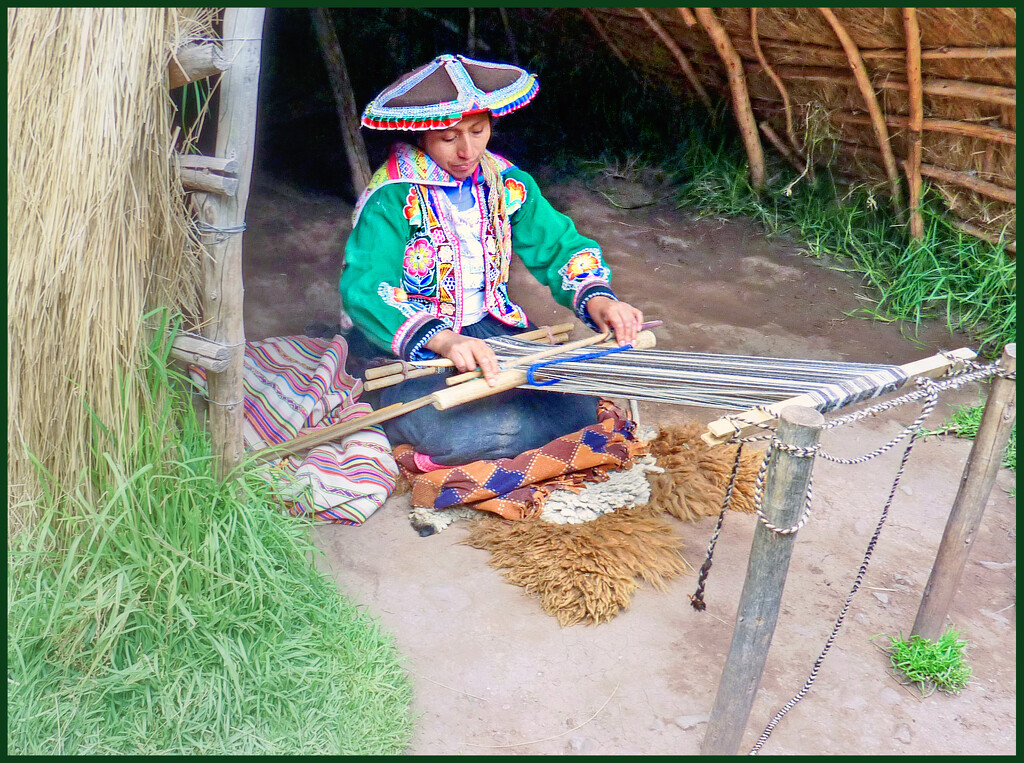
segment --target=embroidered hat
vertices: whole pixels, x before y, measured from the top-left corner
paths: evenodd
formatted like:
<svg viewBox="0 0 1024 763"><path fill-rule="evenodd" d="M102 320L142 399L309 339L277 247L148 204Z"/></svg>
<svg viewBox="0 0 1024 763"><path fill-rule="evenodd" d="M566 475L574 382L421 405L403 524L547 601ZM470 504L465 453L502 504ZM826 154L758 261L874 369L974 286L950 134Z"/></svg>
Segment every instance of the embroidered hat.
<svg viewBox="0 0 1024 763"><path fill-rule="evenodd" d="M421 130L444 129L458 123L466 114L489 111L495 117L503 116L528 103L540 89L535 75L513 65L477 61L460 55L442 55L402 77L385 89L366 106L360 123L365 127L382 130Z"/></svg>

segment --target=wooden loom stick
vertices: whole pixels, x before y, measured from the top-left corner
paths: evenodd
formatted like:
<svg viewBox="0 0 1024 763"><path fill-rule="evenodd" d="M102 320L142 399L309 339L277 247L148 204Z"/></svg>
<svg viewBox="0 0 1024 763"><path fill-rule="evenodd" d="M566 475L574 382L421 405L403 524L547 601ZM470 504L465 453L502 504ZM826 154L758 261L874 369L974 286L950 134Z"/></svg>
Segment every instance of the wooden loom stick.
<svg viewBox="0 0 1024 763"><path fill-rule="evenodd" d="M407 371L376 378L366 381L363 388L367 391L371 391L396 385L406 380L442 373L452 367L452 362L445 359L445 363L435 363L434 365L422 368L414 368ZM568 334L562 333L553 336L554 344L561 345L568 339ZM461 375L467 378L478 376L480 371L476 371Z"/></svg>
<svg viewBox="0 0 1024 763"><path fill-rule="evenodd" d="M441 390L405 403L396 403L363 416L299 436L283 443L272 445L258 452L256 458L262 461L273 460L289 454L295 454L324 443L344 437L360 430L417 410L431 404L438 410L447 410L461 404L509 390L526 383L527 375L525 371L512 369L500 373L498 383L491 388L484 379L477 379L454 388ZM653 332L645 330L640 332L634 345L635 349L651 349L657 344ZM546 351L548 357L569 348L565 345ZM597 337L606 338L607 332Z"/></svg>
<svg viewBox="0 0 1024 763"><path fill-rule="evenodd" d="M783 409L793 406L813 407L816 403L814 397L806 393L760 408L746 411L710 422L702 438L707 445L718 445L726 443L735 435L744 436L756 430L759 424L765 424L775 420ZM960 361L972 360L977 354L969 348L961 348L944 354L939 354L900 366L909 381L920 376L935 378L949 370Z"/></svg>
<svg viewBox="0 0 1024 763"><path fill-rule="evenodd" d="M604 333L578 340L568 344L562 345L519 358L507 364L503 370L509 369L524 365L530 365L540 360L571 350L593 345L608 339L611 332ZM446 380L447 385L452 386L481 376L482 372L478 369L451 377Z"/></svg>
<svg viewBox="0 0 1024 763"><path fill-rule="evenodd" d="M498 374L497 382L491 388L483 378L476 378L434 393L433 406L439 410L446 410L459 405L518 387L527 383L527 372L519 368L509 368ZM633 349L651 349L656 346L656 339L652 331L640 331ZM556 354L551 352L520 358L516 364L533 363ZM576 349L585 345L578 343L571 343L577 347L567 345L559 350ZM592 337L588 344L596 344ZM598 337L604 338L605 334Z"/></svg>
<svg viewBox="0 0 1024 763"><path fill-rule="evenodd" d="M530 341L546 339L550 333L554 338L561 334L566 334L572 331L574 324L570 323L563 323L552 326L543 326L536 329L515 335L516 338ZM369 380L391 375L405 371L411 363L405 362L397 362L367 369L365 373L365 379ZM421 367L451 367L455 364L451 360L444 358L414 362Z"/></svg>

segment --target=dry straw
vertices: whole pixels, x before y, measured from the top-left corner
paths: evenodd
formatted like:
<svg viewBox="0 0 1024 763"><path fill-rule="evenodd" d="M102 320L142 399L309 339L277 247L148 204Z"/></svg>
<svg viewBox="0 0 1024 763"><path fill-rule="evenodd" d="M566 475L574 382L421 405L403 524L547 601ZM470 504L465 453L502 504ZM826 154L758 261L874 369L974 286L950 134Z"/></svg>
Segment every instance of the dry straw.
<svg viewBox="0 0 1024 763"><path fill-rule="evenodd" d="M31 503L41 488L27 453L31 452L50 473L59 489L72 490L89 457L90 408L106 426L125 419L117 411L134 405L144 390L135 378L143 346L142 317L148 308L159 305L188 310L194 308L198 270L195 254L189 255L184 197L172 163L174 109L167 87L167 66L175 46L192 36L210 36L210 11L149 8L13 8L8 10L8 417L9 537L32 518ZM132 380L121 397L119 377L122 373Z"/></svg>

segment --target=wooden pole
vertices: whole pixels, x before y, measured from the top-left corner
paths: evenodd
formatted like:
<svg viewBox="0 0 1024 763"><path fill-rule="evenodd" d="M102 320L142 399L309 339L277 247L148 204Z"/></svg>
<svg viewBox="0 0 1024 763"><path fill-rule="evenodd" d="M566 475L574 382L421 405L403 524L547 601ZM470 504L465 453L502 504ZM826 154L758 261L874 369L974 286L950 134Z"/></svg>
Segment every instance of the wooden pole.
<svg viewBox="0 0 1024 763"><path fill-rule="evenodd" d="M698 22L692 11L686 7L679 7L677 9L685 24L689 27L695 26Z"/></svg>
<svg viewBox="0 0 1024 763"><path fill-rule="evenodd" d="M778 534L759 522L754 533L745 581L742 591L731 645L718 688L701 750L703 755L736 755L738 750L761 679L776 623L796 534ZM771 452L762 508L769 521L779 527L790 527L797 523L802 513L814 460L776 449ZM824 423L823 415L810 408L790 406L781 413L777 436L782 443L802 448L812 447L818 442Z"/></svg>
<svg viewBox="0 0 1024 763"><path fill-rule="evenodd" d="M942 635L951 603L957 591L960 580L1015 421L1015 381L997 376L992 385L984 411L938 551L911 633L933 641ZM999 365L1008 373L1015 373L1015 344L1008 344Z"/></svg>
<svg viewBox="0 0 1024 763"><path fill-rule="evenodd" d="M913 239L923 240L924 232L923 216L920 207L922 184L921 170L923 117L923 92L921 62L920 32L915 8L903 8L903 15L906 39L906 70L909 89L909 113L908 156L906 167L909 189L910 229Z"/></svg>
<svg viewBox="0 0 1024 763"><path fill-rule="evenodd" d="M693 8L694 14L711 39L727 70L734 111L748 157L751 186L756 190L763 188L765 181L765 171L763 151L751 105L742 63L725 29L715 16L711 8Z"/></svg>
<svg viewBox="0 0 1024 763"><path fill-rule="evenodd" d="M794 128L792 116L792 109L788 91L781 79L772 68L765 57L760 44L757 28L757 20L758 8L750 8L751 43L759 62L764 70L773 81L783 100L787 136L794 150L798 153L802 153L803 149L797 138Z"/></svg>
<svg viewBox="0 0 1024 763"><path fill-rule="evenodd" d="M588 8L579 8L580 12L596 31L598 35L605 43L618 60L625 66L630 69L628 61L622 52L611 38L595 15Z"/></svg>
<svg viewBox="0 0 1024 763"><path fill-rule="evenodd" d="M339 119L343 142L348 162L355 195L359 196L368 184L371 176L365 144L359 130L360 123L354 95L339 40L330 15L325 8L311 8L310 13L328 73Z"/></svg>
<svg viewBox="0 0 1024 763"><path fill-rule="evenodd" d="M902 215L902 210L898 168L892 150L888 132L883 115L859 50L843 24L831 9L824 7L818 9L829 23L845 51L857 85L861 93L870 116L882 156L884 168L889 182L891 196L896 213Z"/></svg>
<svg viewBox="0 0 1024 763"><path fill-rule="evenodd" d="M243 456L243 364L245 339L243 317L242 236L253 162L264 8L225 8L223 28L224 59L231 63L221 80L215 156L238 163L238 188L234 196L195 194L201 220L211 226L203 236L209 255L204 260L203 317L206 324L205 337L228 347L231 354L230 364L222 373L208 373L209 425L219 479L224 479L241 463Z"/></svg>
<svg viewBox="0 0 1024 763"><path fill-rule="evenodd" d="M806 165L796 154L790 147L786 145L766 120L759 123L759 128L772 145L791 163L798 172L802 174L806 172Z"/></svg>
<svg viewBox="0 0 1024 763"><path fill-rule="evenodd" d="M705 106L709 111L713 109L711 99L700 81L687 57L673 38L652 15L644 8L634 8L657 35L669 50L682 70L685 76Z"/></svg>

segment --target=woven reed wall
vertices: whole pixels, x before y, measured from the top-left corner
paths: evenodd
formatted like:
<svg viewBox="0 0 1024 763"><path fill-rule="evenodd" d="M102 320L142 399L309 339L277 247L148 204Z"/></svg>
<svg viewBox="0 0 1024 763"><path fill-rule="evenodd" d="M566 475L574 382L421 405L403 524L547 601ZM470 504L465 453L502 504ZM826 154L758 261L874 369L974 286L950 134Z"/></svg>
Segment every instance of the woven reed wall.
<svg viewBox="0 0 1024 763"><path fill-rule="evenodd" d="M124 406L133 406L146 389L138 375L146 336L141 320L149 307L160 305L194 311L199 268L197 257L188 255L185 201L172 159L174 109L168 93L167 72L171 53L190 36L209 33L210 12L153 8L20 8L8 10L8 479L9 537L30 520L40 484L27 452L31 452L52 476L58 490L74 490L91 459L89 407L107 427L120 428Z"/></svg>
<svg viewBox="0 0 1024 763"><path fill-rule="evenodd" d="M991 240L1015 241L1015 10L1004 8L919 8L916 12L920 33L923 93L922 174L968 231ZM785 98L757 57L750 8L712 9L741 60L753 114L758 123L767 122L791 152L811 145L812 155L854 179L883 184L886 180L878 136L870 121L865 99L854 80L849 59L832 25L817 8L759 9L756 14L756 38L766 61L780 79L788 97L795 140L787 136ZM590 10L599 30L630 66L673 83L683 93L695 93L677 59L644 16L644 9L677 45L713 98L731 99L725 64L701 23L690 25L677 8L607 8ZM907 34L901 8L842 8L833 11L859 51L888 129L888 141L906 186L903 162L910 157L910 96L907 85ZM761 136L766 151L774 150Z"/></svg>

